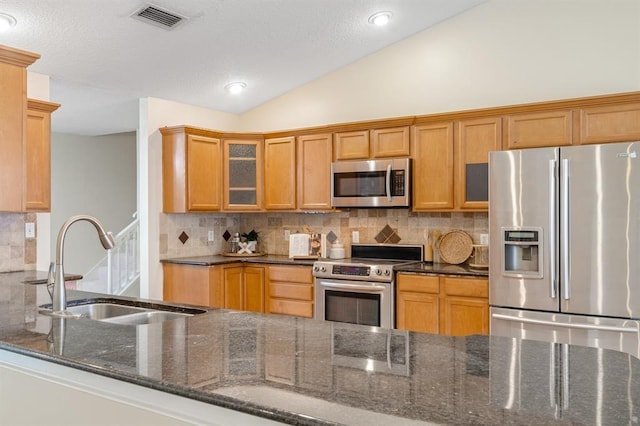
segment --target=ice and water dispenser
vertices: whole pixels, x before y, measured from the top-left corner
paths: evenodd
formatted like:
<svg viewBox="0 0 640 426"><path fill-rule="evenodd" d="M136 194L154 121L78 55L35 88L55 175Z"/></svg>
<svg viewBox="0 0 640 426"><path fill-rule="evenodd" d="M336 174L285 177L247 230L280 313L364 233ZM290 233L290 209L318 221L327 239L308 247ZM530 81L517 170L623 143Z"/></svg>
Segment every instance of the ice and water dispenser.
<svg viewBox="0 0 640 426"><path fill-rule="evenodd" d="M503 239L502 243L504 253L503 274L507 276L533 278L541 278L543 269L542 264L542 228L502 228Z"/></svg>

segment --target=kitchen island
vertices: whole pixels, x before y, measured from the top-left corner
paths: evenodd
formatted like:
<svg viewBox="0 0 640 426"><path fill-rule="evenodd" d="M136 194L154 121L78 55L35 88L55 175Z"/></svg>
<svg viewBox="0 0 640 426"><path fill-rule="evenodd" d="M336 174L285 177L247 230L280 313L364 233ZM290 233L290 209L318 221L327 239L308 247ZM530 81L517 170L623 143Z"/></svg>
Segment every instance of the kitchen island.
<svg viewBox="0 0 640 426"><path fill-rule="evenodd" d="M185 398L201 403L203 407L216 407L253 416L257 423L261 420L297 424L325 425L351 424L635 424L640 416L640 360L619 352L575 346L483 336L452 337L366 327L283 316L213 309L199 315L139 326L114 324L86 319L66 319L65 333L52 333L56 320L38 312L44 286L24 284L18 275L0 273L0 354L17 355L82 372L86 375L114 379L142 389L152 389L170 397ZM95 295L70 290L69 299L75 302ZM211 423L223 424L220 418Z"/></svg>

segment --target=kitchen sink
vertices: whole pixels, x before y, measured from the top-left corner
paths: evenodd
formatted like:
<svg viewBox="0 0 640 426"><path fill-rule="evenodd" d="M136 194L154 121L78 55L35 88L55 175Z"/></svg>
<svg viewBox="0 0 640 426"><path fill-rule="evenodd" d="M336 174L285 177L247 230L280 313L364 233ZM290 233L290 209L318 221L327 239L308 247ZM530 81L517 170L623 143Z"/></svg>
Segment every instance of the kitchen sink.
<svg viewBox="0 0 640 426"><path fill-rule="evenodd" d="M97 298L92 299L70 302L67 307L67 311L72 317L83 318L105 322L127 325L140 325L157 323L169 320L188 317L207 312L206 310L162 303L132 301L113 298ZM51 314L51 305L44 305L40 311L42 314Z"/></svg>

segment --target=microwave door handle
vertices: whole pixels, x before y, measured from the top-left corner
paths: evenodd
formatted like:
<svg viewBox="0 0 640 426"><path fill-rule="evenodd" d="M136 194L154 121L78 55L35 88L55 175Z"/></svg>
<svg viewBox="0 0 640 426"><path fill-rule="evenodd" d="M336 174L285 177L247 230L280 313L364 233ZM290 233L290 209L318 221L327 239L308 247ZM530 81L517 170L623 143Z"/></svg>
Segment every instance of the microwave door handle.
<svg viewBox="0 0 640 426"><path fill-rule="evenodd" d="M387 167L386 174L386 193L387 199L390 203L392 201L391 186L391 175L392 167L390 163Z"/></svg>

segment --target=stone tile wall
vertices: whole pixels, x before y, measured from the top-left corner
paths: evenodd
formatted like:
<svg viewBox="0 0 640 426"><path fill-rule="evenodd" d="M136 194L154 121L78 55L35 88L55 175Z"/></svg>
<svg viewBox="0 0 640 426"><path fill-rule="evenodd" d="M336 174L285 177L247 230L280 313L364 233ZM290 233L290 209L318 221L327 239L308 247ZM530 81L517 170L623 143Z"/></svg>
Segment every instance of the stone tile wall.
<svg viewBox="0 0 640 426"><path fill-rule="evenodd" d="M352 239L352 231L359 231L360 243L376 243L375 236L387 225L395 230L400 239L399 244L426 244L429 231L438 230L443 233L455 229L463 230L471 235L475 243L479 243L480 234L488 232L488 213L414 213L404 209L354 209L347 211L332 213L283 213L279 212L232 214L161 214L160 223L160 258L166 258L220 254L226 251L226 243L223 237L224 231L246 233L254 229L260 233L260 251L271 254L288 255L288 242L284 237L284 231L301 232L307 227L313 232L327 233L332 232L344 243L348 254ZM207 242L208 230L214 230L215 242ZM183 231L190 237L183 245L179 238Z"/></svg>
<svg viewBox="0 0 640 426"><path fill-rule="evenodd" d="M18 271L25 270L35 270L36 266L37 246L37 241L35 238L25 239L25 223L30 222L36 223L36 213L25 214L17 213L0 213L0 272Z"/></svg>

